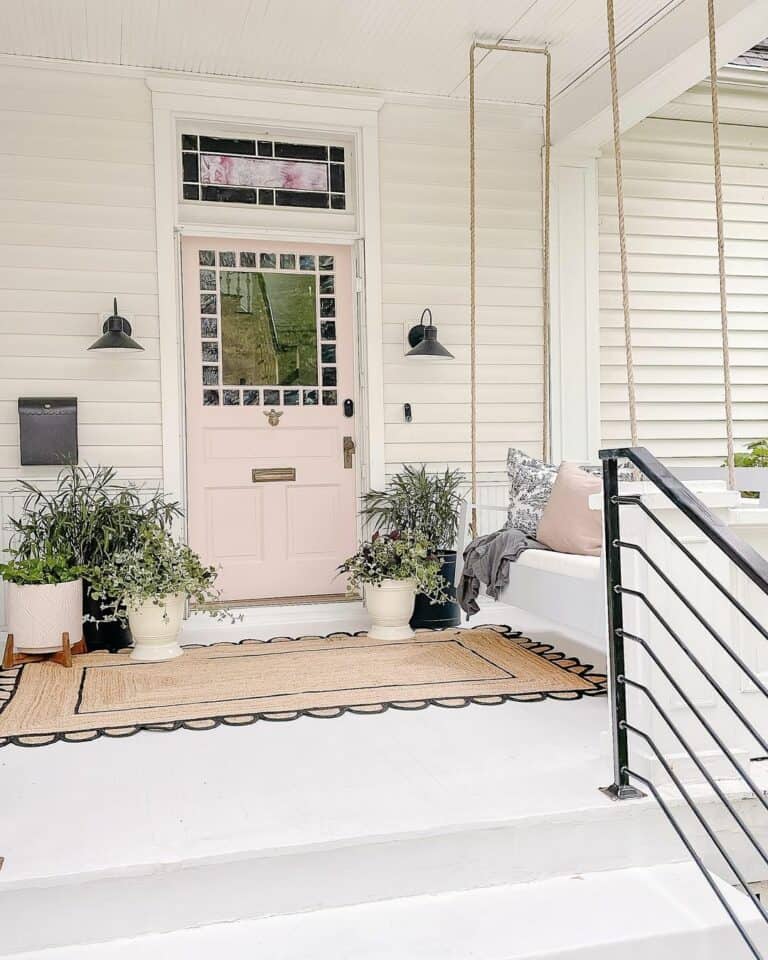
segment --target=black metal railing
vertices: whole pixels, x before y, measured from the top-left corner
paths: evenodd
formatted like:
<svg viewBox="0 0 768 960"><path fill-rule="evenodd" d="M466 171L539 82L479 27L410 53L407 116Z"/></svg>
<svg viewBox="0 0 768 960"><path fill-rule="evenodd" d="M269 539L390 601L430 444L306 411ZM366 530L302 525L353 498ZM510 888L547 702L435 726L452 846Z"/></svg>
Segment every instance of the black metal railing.
<svg viewBox="0 0 768 960"><path fill-rule="evenodd" d="M622 800L646 796L641 787L652 795L717 897L756 960L766 960L706 865L675 813L656 784L631 766L630 736L643 742L685 803L767 925L768 909L756 896L743 873L651 734L638 726L628 714L628 689L646 700L723 805L758 857L768 866L768 853L674 720L648 685L626 673L625 643L634 644L658 671L768 814L768 799L748 770L695 703L653 642L626 628L624 597L631 597L642 606L740 724L768 755L768 739L757 727L645 592L625 584L622 574L622 551L632 551L655 575L662 589L672 594L761 695L768 701L768 688L687 595L641 545L622 538L621 506L631 506L641 510L733 609L768 642L768 631L751 611L708 569L638 496L619 493L618 460L628 461L762 592L768 595L768 562L715 515L645 448L606 449L599 453L603 464L603 490L611 715L612 719L614 782L603 791L613 799Z"/></svg>

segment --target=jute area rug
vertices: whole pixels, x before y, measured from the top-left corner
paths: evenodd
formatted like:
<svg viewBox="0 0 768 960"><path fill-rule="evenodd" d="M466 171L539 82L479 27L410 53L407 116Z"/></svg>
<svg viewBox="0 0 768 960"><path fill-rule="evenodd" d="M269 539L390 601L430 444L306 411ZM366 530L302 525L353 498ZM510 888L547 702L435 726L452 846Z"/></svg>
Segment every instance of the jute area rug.
<svg viewBox="0 0 768 960"><path fill-rule="evenodd" d="M112 654L97 652L75 657L72 669L49 662L29 663L0 673L0 745L42 746L60 740L82 743L102 736L123 737L145 730L209 729L221 724L240 726L260 720L292 720L305 715L322 718L337 717L346 712L379 713L389 708L416 710L431 705L459 708L473 703L491 705L511 700L576 699L605 692L605 677L591 673L591 667L498 624L474 628L419 632L409 641L375 641L364 633L306 637L187 646L182 657L164 663L132 663L127 653Z"/></svg>

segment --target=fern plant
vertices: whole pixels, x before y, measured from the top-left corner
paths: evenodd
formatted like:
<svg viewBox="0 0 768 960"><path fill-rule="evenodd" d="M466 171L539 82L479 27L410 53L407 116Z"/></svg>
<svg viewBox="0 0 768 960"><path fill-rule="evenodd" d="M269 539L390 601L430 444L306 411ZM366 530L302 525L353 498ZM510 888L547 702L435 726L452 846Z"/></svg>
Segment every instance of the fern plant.
<svg viewBox="0 0 768 960"><path fill-rule="evenodd" d="M454 549L458 531L458 517L462 498L460 490L465 478L461 470L447 468L443 473L429 474L424 465L417 467L405 465L402 471L392 477L384 491L372 490L362 497L361 515L370 522L374 530L390 530L409 531L425 541L431 551L444 552Z"/></svg>
<svg viewBox="0 0 768 960"><path fill-rule="evenodd" d="M134 485L118 483L113 467L71 466L59 472L56 491L48 492L22 480L21 489L27 496L20 515L10 520L12 531L10 550L12 556L21 559L32 559L48 553L63 555L73 565L90 568L104 565L115 552L134 546L144 525L155 524L167 530L181 513L179 504L168 500L161 491L148 495Z"/></svg>

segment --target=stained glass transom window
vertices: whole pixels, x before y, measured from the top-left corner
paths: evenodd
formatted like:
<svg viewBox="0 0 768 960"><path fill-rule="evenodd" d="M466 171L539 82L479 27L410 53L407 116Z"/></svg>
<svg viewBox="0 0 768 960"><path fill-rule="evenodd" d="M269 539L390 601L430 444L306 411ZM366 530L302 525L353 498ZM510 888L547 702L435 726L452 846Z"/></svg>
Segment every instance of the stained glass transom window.
<svg viewBox="0 0 768 960"><path fill-rule="evenodd" d="M266 251L241 250L215 251L199 250L199 276L203 404L207 406L337 406L338 387L336 320L327 318L336 316L335 264L333 255L279 254Z"/></svg>
<svg viewBox="0 0 768 960"><path fill-rule="evenodd" d="M247 140L182 134L181 151L183 184L182 193L185 200L255 204L261 206L309 208L344 211L346 207L347 178L344 147L319 144L301 144L270 140Z"/></svg>

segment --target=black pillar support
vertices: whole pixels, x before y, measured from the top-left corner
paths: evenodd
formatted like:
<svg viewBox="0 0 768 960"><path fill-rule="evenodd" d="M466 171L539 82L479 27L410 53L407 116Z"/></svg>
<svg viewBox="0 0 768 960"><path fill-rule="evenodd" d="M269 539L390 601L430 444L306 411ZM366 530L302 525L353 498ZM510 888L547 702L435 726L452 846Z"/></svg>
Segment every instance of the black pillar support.
<svg viewBox="0 0 768 960"><path fill-rule="evenodd" d="M630 783L628 770L629 758L628 750L626 688L624 681L625 660L623 628L623 598L619 589L621 585L620 510L618 499L618 463L616 458L603 459L603 507L609 663L609 690L611 717L614 783L600 790L614 800L635 799L646 795Z"/></svg>

